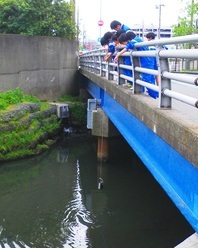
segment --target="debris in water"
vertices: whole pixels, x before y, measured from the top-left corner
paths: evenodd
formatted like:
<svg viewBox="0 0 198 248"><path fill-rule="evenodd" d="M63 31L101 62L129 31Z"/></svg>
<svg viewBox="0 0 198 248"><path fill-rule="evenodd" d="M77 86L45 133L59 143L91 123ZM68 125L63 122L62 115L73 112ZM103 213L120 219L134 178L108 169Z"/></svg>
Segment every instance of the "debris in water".
<svg viewBox="0 0 198 248"><path fill-rule="evenodd" d="M76 129L72 127L67 128L65 127L64 126L63 132L66 133L75 133L76 131Z"/></svg>
<svg viewBox="0 0 198 248"><path fill-rule="evenodd" d="M103 189L104 185L104 182L102 178L99 178L98 189Z"/></svg>

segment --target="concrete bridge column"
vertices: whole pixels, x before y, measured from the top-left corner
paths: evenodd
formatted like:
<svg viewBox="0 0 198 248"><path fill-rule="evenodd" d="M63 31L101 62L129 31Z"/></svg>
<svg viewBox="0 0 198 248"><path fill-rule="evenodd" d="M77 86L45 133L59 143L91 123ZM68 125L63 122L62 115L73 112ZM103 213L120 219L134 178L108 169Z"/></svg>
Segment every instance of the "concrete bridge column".
<svg viewBox="0 0 198 248"><path fill-rule="evenodd" d="M108 161L109 157L109 153L108 138L104 137L98 137L98 142L97 157L99 161L103 161L104 162Z"/></svg>
<svg viewBox="0 0 198 248"><path fill-rule="evenodd" d="M113 124L108 117L103 111L102 109L98 107L97 110L93 111L92 128L92 135L98 137L98 144L97 157L99 161L107 162L109 158L108 138L111 137L113 137L119 135L119 133L115 126Z"/></svg>

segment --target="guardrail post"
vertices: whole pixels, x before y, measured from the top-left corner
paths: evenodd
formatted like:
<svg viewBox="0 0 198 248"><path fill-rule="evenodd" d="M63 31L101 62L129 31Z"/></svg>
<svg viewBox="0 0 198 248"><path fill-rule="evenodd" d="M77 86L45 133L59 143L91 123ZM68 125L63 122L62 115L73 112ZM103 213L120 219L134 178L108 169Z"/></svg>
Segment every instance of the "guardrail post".
<svg viewBox="0 0 198 248"><path fill-rule="evenodd" d="M102 62L103 62L102 58L101 53L99 53L98 58L98 70L101 77L102 74Z"/></svg>
<svg viewBox="0 0 198 248"><path fill-rule="evenodd" d="M94 73L99 74L100 73L100 69L97 67L99 67L98 63L99 59L99 56L95 56L93 57L93 61L94 65L93 63L93 69Z"/></svg>
<svg viewBox="0 0 198 248"><path fill-rule="evenodd" d="M94 72L94 55L89 55L89 60L90 64L88 66L89 71Z"/></svg>
<svg viewBox="0 0 198 248"><path fill-rule="evenodd" d="M139 58L132 55L133 51L130 53L130 57L132 62L132 66L133 70L132 69L133 81L133 88L132 92L135 94L137 93L141 93L142 91L142 86L138 84L136 84L136 80L139 79L140 79L140 72L136 71L135 70L136 65L137 67L141 67L140 66Z"/></svg>
<svg viewBox="0 0 198 248"><path fill-rule="evenodd" d="M114 75L109 72L112 71L113 71L113 65L112 67L111 62L110 64L108 60L107 69L108 76L107 74L108 77L108 80L113 80L114 76Z"/></svg>
<svg viewBox="0 0 198 248"><path fill-rule="evenodd" d="M104 61L104 56L105 58L104 54L100 53L100 76L105 77L106 76L106 72L105 71L106 65Z"/></svg>
<svg viewBox="0 0 198 248"><path fill-rule="evenodd" d="M120 64L123 64L124 62L124 58L121 56L119 56L117 64L118 79L118 85L121 85L125 83L125 79L121 78L120 75L123 74L123 68L120 68Z"/></svg>
<svg viewBox="0 0 198 248"><path fill-rule="evenodd" d="M167 89L171 90L171 80L167 78L162 77L162 73L165 71L169 72L169 65L168 58L161 58L159 55L159 51L164 49L163 46L159 45L161 46L157 46L156 52L157 50L156 58L158 66L158 70L159 86L159 108L167 108L171 109L172 105L172 102L171 97L167 96L163 94L164 90Z"/></svg>

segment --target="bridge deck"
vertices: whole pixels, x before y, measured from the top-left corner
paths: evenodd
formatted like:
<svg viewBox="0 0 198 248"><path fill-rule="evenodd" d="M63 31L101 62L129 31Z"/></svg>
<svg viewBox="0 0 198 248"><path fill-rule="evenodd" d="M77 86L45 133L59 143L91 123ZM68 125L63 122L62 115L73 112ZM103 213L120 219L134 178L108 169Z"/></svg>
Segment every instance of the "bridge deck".
<svg viewBox="0 0 198 248"><path fill-rule="evenodd" d="M113 81L109 81L103 77L97 75L80 68L80 73L84 75L83 80L83 84L86 90L96 99L101 99L101 107L119 131L162 187L173 201L195 230L198 231L198 200L197 196L198 188L197 180L198 176L198 151L195 145L198 141L198 127L197 122L190 118L186 118L186 114L182 113L175 109L159 109L156 103L156 100L143 94L132 94L131 90L127 87L117 84Z"/></svg>
<svg viewBox="0 0 198 248"><path fill-rule="evenodd" d="M191 106L176 100L172 99L173 104L172 107L172 108L177 110L183 114L185 114L187 118L191 120L198 125L198 110L195 108ZM190 96L197 98L198 94L198 86L196 86L192 85L191 87L188 85L179 83L173 80L171 81L173 81L172 85L172 89L176 91L185 94L183 93L187 93Z"/></svg>

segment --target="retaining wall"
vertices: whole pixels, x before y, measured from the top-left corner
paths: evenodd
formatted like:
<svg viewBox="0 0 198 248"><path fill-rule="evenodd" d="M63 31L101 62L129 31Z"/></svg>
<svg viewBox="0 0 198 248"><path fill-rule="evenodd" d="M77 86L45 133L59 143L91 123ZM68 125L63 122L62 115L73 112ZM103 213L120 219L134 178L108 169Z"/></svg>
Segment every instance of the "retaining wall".
<svg viewBox="0 0 198 248"><path fill-rule="evenodd" d="M20 87L25 93L35 95L41 100L53 100L66 94L72 95L78 93L78 89L77 85L78 81L78 59L76 53L78 49L78 41L71 41L64 38L57 37L35 36L28 36L1 34L0 37L0 92Z"/></svg>

